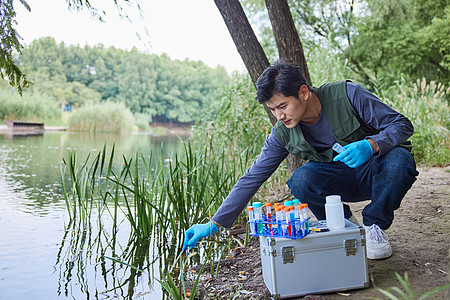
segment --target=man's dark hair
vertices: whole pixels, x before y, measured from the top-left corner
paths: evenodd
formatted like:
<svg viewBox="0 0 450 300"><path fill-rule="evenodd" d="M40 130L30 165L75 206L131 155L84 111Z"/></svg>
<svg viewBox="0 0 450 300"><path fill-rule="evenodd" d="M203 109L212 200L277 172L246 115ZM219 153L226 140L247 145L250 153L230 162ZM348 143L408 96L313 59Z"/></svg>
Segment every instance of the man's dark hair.
<svg viewBox="0 0 450 300"><path fill-rule="evenodd" d="M266 69L263 72L259 77L256 83L257 91L257 101L262 104L268 101L274 94L281 94L287 97L292 96L298 98L298 93L301 86L306 85L310 90L310 88L303 75L299 66L287 60L279 60L281 61L276 61Z"/></svg>

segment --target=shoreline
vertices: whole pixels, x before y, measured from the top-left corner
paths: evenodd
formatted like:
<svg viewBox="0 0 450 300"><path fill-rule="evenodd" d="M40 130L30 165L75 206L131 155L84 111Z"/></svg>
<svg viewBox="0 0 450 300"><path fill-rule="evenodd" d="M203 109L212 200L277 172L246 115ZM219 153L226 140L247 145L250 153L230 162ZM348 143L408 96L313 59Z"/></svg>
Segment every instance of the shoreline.
<svg viewBox="0 0 450 300"><path fill-rule="evenodd" d="M132 133L142 134L146 134L158 136L172 135L185 136L192 136L192 125L184 126L170 125L159 123L155 124L151 123L147 131L137 131ZM68 127L58 126L44 126L44 130L16 130L6 125L0 124L0 134L12 135L34 135L38 133L42 134L46 132L53 132L62 131L71 132ZM72 131L81 133L84 131Z"/></svg>

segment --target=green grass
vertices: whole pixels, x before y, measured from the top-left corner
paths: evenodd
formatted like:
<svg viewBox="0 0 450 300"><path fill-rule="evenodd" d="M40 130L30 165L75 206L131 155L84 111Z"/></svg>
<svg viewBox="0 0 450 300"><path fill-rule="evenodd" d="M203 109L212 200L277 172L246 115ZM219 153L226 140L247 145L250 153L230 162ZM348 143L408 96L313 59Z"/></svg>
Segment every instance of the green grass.
<svg viewBox="0 0 450 300"><path fill-rule="evenodd" d="M375 287L385 298L383 299L400 300L400 299L407 300L421 300L426 299L446 289L450 289L450 284L445 285L433 288L430 290L420 295L418 295L411 286L408 275L405 271L403 279L396 271L395 273L397 279L400 283L400 287L396 286L391 287L391 288L386 290L379 288L375 286Z"/></svg>

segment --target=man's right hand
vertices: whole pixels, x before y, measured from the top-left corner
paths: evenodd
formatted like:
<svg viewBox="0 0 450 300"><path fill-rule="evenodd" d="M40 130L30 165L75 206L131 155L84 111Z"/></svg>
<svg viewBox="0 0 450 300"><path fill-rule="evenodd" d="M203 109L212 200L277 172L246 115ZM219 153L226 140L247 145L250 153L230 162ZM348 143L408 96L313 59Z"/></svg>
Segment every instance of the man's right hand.
<svg viewBox="0 0 450 300"><path fill-rule="evenodd" d="M195 246L200 239L206 237L210 236L216 233L219 229L215 224L213 221L211 221L205 224L198 224L194 225L188 229L185 233L185 238L183 248L183 252L188 246L190 250L191 249Z"/></svg>

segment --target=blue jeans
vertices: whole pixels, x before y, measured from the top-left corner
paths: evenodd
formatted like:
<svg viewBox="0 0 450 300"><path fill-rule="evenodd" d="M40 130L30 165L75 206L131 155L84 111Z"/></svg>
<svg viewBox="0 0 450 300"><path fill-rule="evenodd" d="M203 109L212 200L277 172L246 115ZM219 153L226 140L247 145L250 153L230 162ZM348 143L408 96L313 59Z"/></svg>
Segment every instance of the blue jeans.
<svg viewBox="0 0 450 300"><path fill-rule="evenodd" d="M341 162L324 163L311 161L296 170L292 176L287 182L292 194L303 203L307 203L310 209L319 220L325 220L325 196L330 195L340 195L343 202L355 202L367 200L372 200L362 211L364 225L368 226L375 224L384 230L391 226L394 216L394 210L398 209L403 198L414 182L418 173L413 156L405 148L397 147L382 155L371 157L366 163L356 168L351 168ZM353 215L348 205L344 204L345 219Z"/></svg>

